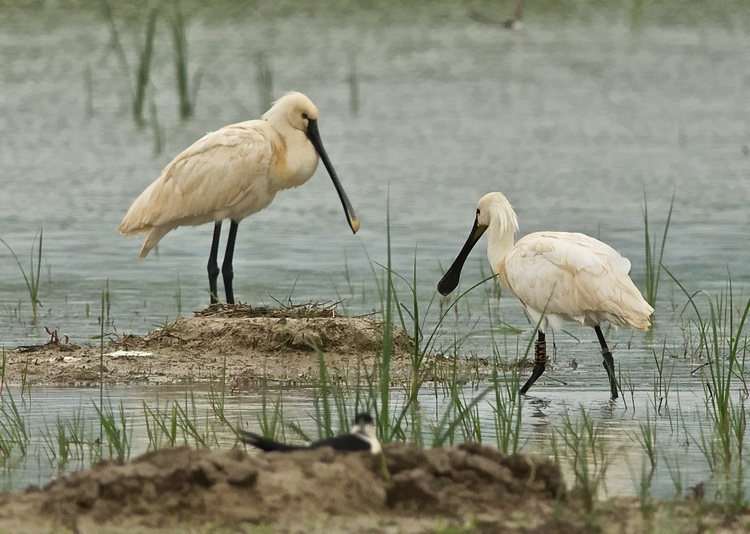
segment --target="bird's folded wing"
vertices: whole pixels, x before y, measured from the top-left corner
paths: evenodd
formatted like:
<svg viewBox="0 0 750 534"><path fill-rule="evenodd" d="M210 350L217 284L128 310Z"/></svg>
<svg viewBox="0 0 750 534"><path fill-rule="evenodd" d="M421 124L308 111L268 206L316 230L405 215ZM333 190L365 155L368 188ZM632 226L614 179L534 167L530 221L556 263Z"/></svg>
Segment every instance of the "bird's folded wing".
<svg viewBox="0 0 750 534"><path fill-rule="evenodd" d="M540 232L523 237L505 259L505 274L509 288L527 307L550 314L558 314L566 319L589 323L607 321L616 326L626 326L641 330L648 323L640 318L650 314L649 308L628 275L630 262L606 244L583 234L556 232Z"/></svg>
<svg viewBox="0 0 750 534"><path fill-rule="evenodd" d="M246 202L248 196L260 198L264 203L268 193L267 173L271 162L273 153L271 141L261 121L250 121L228 126L207 134L174 158L151 185L136 199L122 223L121 232L128 233L156 226L171 226L187 224L200 224L210 221L215 214L229 210L237 203Z"/></svg>

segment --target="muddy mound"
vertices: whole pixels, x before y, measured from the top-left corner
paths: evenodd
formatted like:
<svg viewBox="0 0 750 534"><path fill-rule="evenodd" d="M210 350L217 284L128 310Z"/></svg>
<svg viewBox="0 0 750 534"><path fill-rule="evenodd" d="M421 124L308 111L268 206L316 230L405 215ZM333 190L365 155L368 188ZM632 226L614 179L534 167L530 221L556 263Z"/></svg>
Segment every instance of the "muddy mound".
<svg viewBox="0 0 750 534"><path fill-rule="evenodd" d="M194 312L196 316L232 317L230 318L248 317L291 318L320 318L341 316L336 310L337 304L314 302L299 304L290 303L282 307L251 306L243 303L229 304L219 302L210 304L202 310Z"/></svg>
<svg viewBox="0 0 750 534"><path fill-rule="evenodd" d="M381 351L383 338L383 322L367 318L351 318L342 316L320 317L291 317L202 315L196 317L179 319L167 328L161 328L147 335L141 342L135 344L140 348L152 349L181 347L192 350L214 351L223 354L249 350L264 353L275 353L286 350L313 352L319 349L325 352L333 351L351 353ZM406 334L394 328L392 333L396 352L407 352L410 340Z"/></svg>
<svg viewBox="0 0 750 534"><path fill-rule="evenodd" d="M488 514L495 517L510 516L516 507L550 503L565 490L559 470L547 460L518 455L507 456L494 449L473 445L423 451L411 445L395 444L384 448L390 484L384 480L381 458L365 453L340 454L328 448L284 454L247 454L241 450L215 451L182 448L151 452L122 465L105 461L89 471L78 472L53 482L41 490L30 490L18 497L26 499L28 513L40 512L55 521L67 524L82 518L100 524L162 526L183 522L233 524L240 522L266 522L275 524L321 516L352 516L372 513L401 515L438 514L443 517ZM0 518L12 503L13 496L5 496L0 503Z"/></svg>
<svg viewBox="0 0 750 534"><path fill-rule="evenodd" d="M234 387L258 384L266 380L291 385L313 385L319 378L318 350L323 351L331 378L359 376L362 380L371 379L382 351L384 328L383 321L367 317L345 317L331 309L310 305L281 308L254 308L247 306L212 305L191 317L183 317L143 336L112 333L102 352L99 346L82 347L68 342L67 336L53 336L48 344L17 348L9 353L6 382L54 385L98 385L102 379L107 383L154 383L213 380L224 376ZM412 340L405 332L393 326L391 334L393 353L391 375L395 381L410 381Z"/></svg>

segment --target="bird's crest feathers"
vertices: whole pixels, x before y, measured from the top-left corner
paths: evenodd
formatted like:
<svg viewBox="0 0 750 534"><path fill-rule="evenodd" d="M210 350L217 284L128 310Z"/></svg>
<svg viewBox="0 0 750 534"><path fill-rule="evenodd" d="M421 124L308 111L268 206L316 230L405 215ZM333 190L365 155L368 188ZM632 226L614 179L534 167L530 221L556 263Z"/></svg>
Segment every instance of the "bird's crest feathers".
<svg viewBox="0 0 750 534"><path fill-rule="evenodd" d="M497 231L502 234L508 234L515 235L519 229L518 219L512 206L505 196L500 193L490 193L481 198L477 209L481 209L489 210L489 219L488 224L492 224L497 226Z"/></svg>

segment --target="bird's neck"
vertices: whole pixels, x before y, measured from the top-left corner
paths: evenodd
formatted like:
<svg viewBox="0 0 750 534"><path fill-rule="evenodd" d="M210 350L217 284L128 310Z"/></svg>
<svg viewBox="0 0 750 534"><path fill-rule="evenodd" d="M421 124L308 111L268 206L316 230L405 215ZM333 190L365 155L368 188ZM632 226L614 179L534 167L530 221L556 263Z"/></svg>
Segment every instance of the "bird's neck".
<svg viewBox="0 0 750 534"><path fill-rule="evenodd" d="M304 132L292 129L285 131L276 131L277 135L274 141L274 158L272 165L274 182L278 189L287 189L297 187L308 181L312 176L317 168L319 160L318 154Z"/></svg>
<svg viewBox="0 0 750 534"><path fill-rule="evenodd" d="M487 231L488 245L487 253L490 264L494 273L498 275L503 268L505 257L513 246L514 242L515 227L508 228L504 228L500 225L490 225Z"/></svg>
<svg viewBox="0 0 750 534"><path fill-rule="evenodd" d="M375 426L371 424L362 424L360 425L355 425L352 429L351 433L370 443L372 454L378 454L381 452L382 448L376 434Z"/></svg>

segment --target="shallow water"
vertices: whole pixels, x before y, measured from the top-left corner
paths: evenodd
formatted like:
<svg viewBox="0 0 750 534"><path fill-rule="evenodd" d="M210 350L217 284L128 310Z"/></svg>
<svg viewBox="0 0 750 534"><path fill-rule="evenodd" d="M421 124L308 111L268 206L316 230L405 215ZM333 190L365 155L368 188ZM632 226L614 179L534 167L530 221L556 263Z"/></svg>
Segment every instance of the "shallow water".
<svg viewBox="0 0 750 534"><path fill-rule="evenodd" d="M171 44L166 23L160 20L154 62L154 102L165 136L163 153L155 154L153 131L135 126L129 112L128 82L111 47L108 28L98 11L11 10L0 34L1 117L0 236L16 251L26 269L36 233L44 231L39 323L33 325L22 273L3 246L0 250L0 347L46 342L45 326L84 344L100 332L101 298L106 286L111 298L106 330L141 334L207 304L205 265L212 228L182 228L168 235L146 262L136 259L141 242L120 237L115 230L130 202L153 180L172 156L207 131L262 113L256 82L255 56L263 51L273 71L274 95L293 89L307 93L319 106L322 139L363 225L357 236L350 233L324 169L300 189L280 193L270 208L241 223L235 259L235 293L249 304L341 300L341 309L353 315L381 310L376 283L387 260L387 224L394 271L409 279L416 260L421 313L425 313L443 269L452 261L469 232L477 199L489 190L502 190L517 208L522 233L545 229L582 231L603 239L632 260L635 284L645 287L642 209L646 195L654 233L659 235L674 193L674 212L663 263L690 290L723 291L730 275L737 295L747 295L750 249L746 245L750 117L750 33L744 13L687 24L649 21L647 12L639 24L617 12L579 19L544 12L518 33L472 22L461 8L440 6L431 14L358 13L226 18L204 9L193 14L188 32L191 71L202 70L195 117L184 122L177 118ZM582 405L614 432L638 427L654 383L654 356L665 347L686 421L697 435L704 396L701 380L689 372L700 364L683 357L685 341L679 314L687 299L664 274L653 332L646 336L623 331L608 334L617 361L632 378L641 412L610 407L594 332L573 326L556 336L559 370L531 390L545 406L527 402L530 446L544 447L534 428L559 424L561 411ZM491 329L502 322L531 333L519 305L506 295L491 319L485 287L475 290L443 326L445 344L466 335L461 352L486 356L492 354ZM81 392L44 389L34 393L33 406L46 414L75 405ZM129 63L134 66L144 24L118 17ZM479 246L465 268L463 288L480 280L490 271ZM112 388L111 396L125 400L151 395L151 388ZM351 63L356 64L360 112L350 112ZM437 299L427 315L428 332L439 318ZM691 456L691 477L705 477L701 462ZM669 477L665 474L654 484L668 495ZM514 336L507 351L500 356L515 357Z"/></svg>
<svg viewBox="0 0 750 534"><path fill-rule="evenodd" d="M637 495L643 467L649 464L639 440L643 437L639 426L649 419L655 421L659 454L650 490L655 497L671 497L689 493L688 488L702 482L707 484L707 496L714 497L721 488L721 478L715 478L698 446L706 416L700 395L693 391L672 392L669 405L656 410L651 392L639 389L623 403L609 401L607 387L583 388L569 383L563 389L536 385L532 394L524 400L519 450L553 456L555 452L551 437L555 435L562 468L571 487L575 480L571 467L573 452L562 444L562 420L580 421L583 410L598 426L608 465L600 496ZM30 484L43 485L60 473L60 458L57 439L58 417L66 425L68 438L73 435L69 425L78 421L85 443L71 455L62 472L87 468L98 459L96 446L90 445L103 433L94 407L100 405L99 389L90 388L34 388L22 398L17 389L10 390L27 426L30 436L27 455L23 458L16 451L3 461L0 476L3 489L21 489ZM187 392L185 385L121 386L106 389L104 404L113 408L119 425L121 408L130 442L129 458L149 450L149 432L161 435L161 447L167 446L163 432L155 429L155 412L170 414L175 403L187 412L197 431L214 447L231 447L236 445L234 434L218 421L211 406L212 392L206 384L192 384ZM271 389L266 399L269 404L282 395L285 421L296 423L312 439L318 438L313 405L319 397L313 388L289 388L282 391ZM223 396L224 413L229 422L259 432L264 392L250 389ZM426 387L419 397L425 443L431 443L433 429L437 428L450 401L443 391ZM482 429L481 442L491 446L497 444L494 393L489 393L477 406ZM178 425L176 445L201 446L200 442ZM677 490L666 464L677 464L683 491ZM484 388L467 387L461 392L467 400L482 393ZM393 390L393 409L400 410L402 395L400 390ZM299 436L289 428L285 428L285 440L299 440ZM470 439L459 429L452 444ZM9 410L9 398L6 390L4 406ZM571 398L571 387L575 393L575 402ZM104 458L109 454L104 446Z"/></svg>

